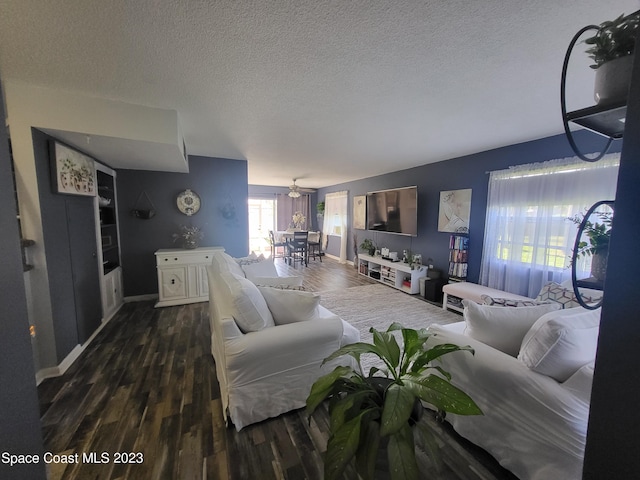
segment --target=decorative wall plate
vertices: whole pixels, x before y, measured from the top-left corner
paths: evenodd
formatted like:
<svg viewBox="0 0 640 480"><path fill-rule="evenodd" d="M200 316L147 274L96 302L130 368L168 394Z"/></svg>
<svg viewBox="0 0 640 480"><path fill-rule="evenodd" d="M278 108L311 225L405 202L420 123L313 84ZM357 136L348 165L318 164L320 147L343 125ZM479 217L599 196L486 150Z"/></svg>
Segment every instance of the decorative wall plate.
<svg viewBox="0 0 640 480"><path fill-rule="evenodd" d="M177 205L179 210L185 215L190 216L198 212L200 208L201 203L200 198L197 194L189 189L186 190L177 195Z"/></svg>

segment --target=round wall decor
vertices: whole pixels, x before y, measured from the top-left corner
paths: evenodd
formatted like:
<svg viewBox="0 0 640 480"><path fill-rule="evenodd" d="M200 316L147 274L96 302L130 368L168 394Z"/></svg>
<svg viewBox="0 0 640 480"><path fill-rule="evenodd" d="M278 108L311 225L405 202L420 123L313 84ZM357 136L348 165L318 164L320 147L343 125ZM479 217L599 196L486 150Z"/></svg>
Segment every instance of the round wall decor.
<svg viewBox="0 0 640 480"><path fill-rule="evenodd" d="M177 199L177 205L179 210L185 215L190 216L198 212L200 208L201 203L200 198L197 194L189 189L188 189L178 194Z"/></svg>

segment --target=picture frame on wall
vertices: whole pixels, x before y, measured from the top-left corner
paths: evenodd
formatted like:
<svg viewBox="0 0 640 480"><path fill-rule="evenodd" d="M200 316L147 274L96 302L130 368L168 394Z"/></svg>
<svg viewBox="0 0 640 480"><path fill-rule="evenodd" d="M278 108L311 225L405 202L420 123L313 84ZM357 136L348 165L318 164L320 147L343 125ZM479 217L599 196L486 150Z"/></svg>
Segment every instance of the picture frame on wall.
<svg viewBox="0 0 640 480"><path fill-rule="evenodd" d="M440 191L440 199L438 223L438 232L469 233L469 227L472 189L462 189L460 190Z"/></svg>
<svg viewBox="0 0 640 480"><path fill-rule="evenodd" d="M51 148L52 180L54 192L61 194L65 194L87 196L95 196L97 182L95 164L93 158L58 142L54 141Z"/></svg>
<svg viewBox="0 0 640 480"><path fill-rule="evenodd" d="M360 196L354 196L353 201L353 229L366 229L366 195Z"/></svg>

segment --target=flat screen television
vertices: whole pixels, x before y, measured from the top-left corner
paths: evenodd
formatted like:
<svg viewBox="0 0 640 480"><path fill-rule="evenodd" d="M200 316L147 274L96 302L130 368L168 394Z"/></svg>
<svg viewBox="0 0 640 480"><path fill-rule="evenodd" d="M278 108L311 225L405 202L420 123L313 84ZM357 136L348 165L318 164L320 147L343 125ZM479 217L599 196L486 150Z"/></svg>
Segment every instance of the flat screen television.
<svg viewBox="0 0 640 480"><path fill-rule="evenodd" d="M367 230L379 231L411 236L417 236L417 186L411 186L367 193Z"/></svg>

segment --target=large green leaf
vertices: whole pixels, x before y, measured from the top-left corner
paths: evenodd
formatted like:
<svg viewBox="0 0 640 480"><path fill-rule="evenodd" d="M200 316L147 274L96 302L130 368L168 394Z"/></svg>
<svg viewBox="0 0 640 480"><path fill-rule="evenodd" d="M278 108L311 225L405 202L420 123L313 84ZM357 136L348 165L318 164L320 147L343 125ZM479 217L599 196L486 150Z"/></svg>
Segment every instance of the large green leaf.
<svg viewBox="0 0 640 480"><path fill-rule="evenodd" d="M359 361L359 355L366 353L372 353L383 359L383 355L384 355L376 345L374 345L362 342L356 342L358 343L349 344L342 347L334 352L323 360L323 365L328 362L344 355L349 355L355 358Z"/></svg>
<svg viewBox="0 0 640 480"><path fill-rule="evenodd" d="M469 346L460 347L460 346L453 344L440 344L434 346L429 349L422 352L415 360L411 368L411 372L416 373L420 373L420 371L432 361L444 355L457 351L468 351L474 354L474 350Z"/></svg>
<svg viewBox="0 0 640 480"><path fill-rule="evenodd" d="M386 332L380 332L371 327L370 331L373 335L374 344L382 354L381 359L395 372L399 364L400 358L400 348L393 334Z"/></svg>
<svg viewBox="0 0 640 480"><path fill-rule="evenodd" d="M430 375L426 377L421 377L413 375L407 375L402 378L405 385L418 397L444 411L462 415L481 415L482 411L472 399L464 392L456 387L446 380L436 375Z"/></svg>
<svg viewBox="0 0 640 480"><path fill-rule="evenodd" d="M391 480L418 480L418 470L415 453L415 449L412 428L407 423L395 434L390 436L387 450Z"/></svg>
<svg viewBox="0 0 640 480"><path fill-rule="evenodd" d="M418 440L417 445L424 450L431 459L435 466L438 472L440 472L443 464L440 452L440 448L434 434L426 424L422 422L418 422L413 428L417 431L417 436Z"/></svg>
<svg viewBox="0 0 640 480"><path fill-rule="evenodd" d="M332 431L334 431L341 427L344 423L350 420L359 414L361 406L363 405L368 397L376 396L375 390L368 388L370 389L353 392L336 401L331 407L330 412L330 423ZM367 404L371 404L374 402L367 402Z"/></svg>
<svg viewBox="0 0 640 480"><path fill-rule="evenodd" d="M362 419L370 410L365 410L357 416L344 424L339 428L334 431L332 436L328 439L325 461L325 480L339 479L343 473L346 466L354 456L360 444L360 435Z"/></svg>
<svg viewBox="0 0 640 480"><path fill-rule="evenodd" d="M361 435L362 441L356 453L356 465L357 471L364 480L374 479L376 462L379 454L380 440L380 424L376 421L362 421Z"/></svg>
<svg viewBox="0 0 640 480"><path fill-rule="evenodd" d="M311 391L306 401L306 409L308 414L312 414L315 410L327 397L331 393L336 381L343 376L354 372L351 367L343 366L338 366L331 372L319 378L312 386Z"/></svg>
<svg viewBox="0 0 640 480"><path fill-rule="evenodd" d="M381 421L381 435L386 436L395 433L407 423L412 411L416 397L410 390L403 386L393 383L388 387L386 391L384 404Z"/></svg>

